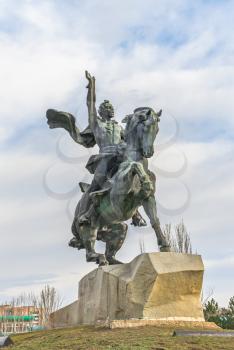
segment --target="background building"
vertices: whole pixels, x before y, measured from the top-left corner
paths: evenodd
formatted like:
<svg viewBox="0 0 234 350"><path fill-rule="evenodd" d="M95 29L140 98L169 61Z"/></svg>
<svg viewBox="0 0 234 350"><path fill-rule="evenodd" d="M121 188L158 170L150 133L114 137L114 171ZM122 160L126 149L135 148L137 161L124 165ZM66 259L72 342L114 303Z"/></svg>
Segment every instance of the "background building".
<svg viewBox="0 0 234 350"><path fill-rule="evenodd" d="M40 313L40 309L33 306L22 306L4 305L0 305L0 333L6 334L15 333L20 333L27 332L31 331L40 327L40 318L41 320Z"/></svg>

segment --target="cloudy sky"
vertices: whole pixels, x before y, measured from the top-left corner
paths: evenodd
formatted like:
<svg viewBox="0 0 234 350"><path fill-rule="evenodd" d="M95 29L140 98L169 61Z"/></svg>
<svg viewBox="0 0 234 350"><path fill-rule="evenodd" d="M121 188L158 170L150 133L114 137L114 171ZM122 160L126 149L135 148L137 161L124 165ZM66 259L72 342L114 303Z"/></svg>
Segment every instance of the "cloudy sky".
<svg viewBox="0 0 234 350"><path fill-rule="evenodd" d="M46 282L58 288L65 304L76 299L78 280L96 266L92 263L86 264L84 251L78 252L66 245L71 237L70 228L73 212L80 195L77 185L79 181L90 181L90 177L83 167L91 152L74 143L63 130L50 130L46 124L45 113L48 108L54 108L76 114L78 124L81 128L87 125L85 68L97 77L97 103L108 97L113 103L118 122L135 108L146 104L163 111L155 147L156 152L150 164L157 176L157 195L159 215L162 225L169 223L176 224L183 218L190 233L194 251L202 255L206 269L204 285L204 293L213 288L215 297L222 306L226 305L230 296L234 294L234 221L233 217L234 201L234 136L234 64L233 60L234 48L233 25L234 1L218 0L195 1L179 0L70 0L66 1L60 0L0 0L0 75L1 79L0 100L0 189L0 232L1 236L0 261L0 303L24 291L39 291ZM139 240L143 240L147 252L157 251L156 239L151 228L137 229L130 227L126 242L117 258L127 262L140 253ZM97 251L103 251L103 245L97 244Z"/></svg>

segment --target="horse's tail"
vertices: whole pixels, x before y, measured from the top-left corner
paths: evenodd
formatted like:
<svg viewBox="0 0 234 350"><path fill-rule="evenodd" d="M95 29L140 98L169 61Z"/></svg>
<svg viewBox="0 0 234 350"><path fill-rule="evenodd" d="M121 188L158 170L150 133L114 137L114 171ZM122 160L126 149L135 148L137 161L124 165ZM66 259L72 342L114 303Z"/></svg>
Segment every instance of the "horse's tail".
<svg viewBox="0 0 234 350"><path fill-rule="evenodd" d="M72 233L76 238L79 237L79 233L77 229L75 221L76 221L76 218L74 218L71 228Z"/></svg>
<svg viewBox="0 0 234 350"><path fill-rule="evenodd" d="M77 218L75 217L72 224L71 229L72 233L74 237L69 241L69 246L73 247L74 248L81 249L85 248L83 242L83 241L80 236L79 231L77 227L76 222Z"/></svg>

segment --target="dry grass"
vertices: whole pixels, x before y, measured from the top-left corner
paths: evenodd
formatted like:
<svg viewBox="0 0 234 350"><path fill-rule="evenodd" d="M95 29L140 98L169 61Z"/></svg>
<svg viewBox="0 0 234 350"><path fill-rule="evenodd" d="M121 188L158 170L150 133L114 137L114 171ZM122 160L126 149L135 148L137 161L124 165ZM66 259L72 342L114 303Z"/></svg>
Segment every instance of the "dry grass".
<svg viewBox="0 0 234 350"><path fill-rule="evenodd" d="M98 329L93 327L85 326L74 327L76 328L59 329L22 334L11 336L15 344L10 349L37 350L92 350L107 349L118 350L131 350L135 349L142 350L148 349L155 350L167 350L171 349L176 350L213 350L217 349L224 350L234 349L234 338L202 337L172 337L173 329L158 328L152 326L148 326L131 329L116 329L112 330L102 328Z"/></svg>

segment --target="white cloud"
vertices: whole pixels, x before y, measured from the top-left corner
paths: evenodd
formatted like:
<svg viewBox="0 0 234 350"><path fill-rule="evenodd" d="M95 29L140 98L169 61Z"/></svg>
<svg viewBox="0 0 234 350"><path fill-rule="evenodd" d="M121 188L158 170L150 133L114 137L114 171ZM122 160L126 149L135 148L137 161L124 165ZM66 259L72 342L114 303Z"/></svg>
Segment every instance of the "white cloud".
<svg viewBox="0 0 234 350"><path fill-rule="evenodd" d="M127 11L131 6L131 1L125 4L102 2L102 6L95 2L88 2L71 9L65 7L65 13L72 15L72 24L67 29L67 18L56 3L43 2L36 4L32 2L23 2L23 6L17 8L12 12L24 24L22 32L17 33L17 41L10 34L1 34L1 78L4 83L0 96L3 121L7 124L12 120L16 127L22 120L35 120L38 113L42 114L49 104L57 106L63 106L74 91L79 95L85 84L83 74L85 67L96 73L99 97L108 94L116 100L117 105L126 104L133 90L137 90L144 97L150 94L150 103L159 102L184 119L189 117L198 119L207 118L219 118L231 123L228 114L233 113L233 66L224 62L216 62L217 54L209 59L209 64L196 64L208 56L210 51L217 43L217 33L212 26L202 30L197 27L197 21L203 23L200 18L190 23L191 28L187 28L190 38L178 48L170 48L151 40L147 41L147 36L137 42L137 34L131 29L141 25L143 19L143 33L149 35L150 29L156 34L162 29L163 21L161 17L170 8L167 21L177 24L184 18L183 14L184 2L177 2L173 5L169 2L158 4L157 10L150 15L149 9L154 2L148 1L148 7L139 3L131 8L131 17ZM134 43L131 50L116 49L127 33L126 40ZM89 13L92 9L96 14L90 23ZM111 16L112 30L105 30ZM229 52L227 47L222 53L228 59ZM191 33L194 25L197 30L196 36ZM219 33L223 42L226 38ZM224 20L221 12L220 19ZM144 22L149 17L149 22Z"/></svg>
<svg viewBox="0 0 234 350"><path fill-rule="evenodd" d="M66 243L70 237L70 220L66 215L66 202L48 198L41 181L49 166L48 182L55 192L65 192L73 189L85 174L83 157L80 163L66 164L56 158L55 147L58 137L61 133L47 129L44 116L47 108L57 108L76 113L80 124L85 127L87 121L84 69L89 69L97 78L97 102L107 97L113 101L119 119L138 105L145 104L164 109L160 125L159 143L165 143L174 131L174 123L169 114L176 118L181 128L182 136L175 146L160 152L151 165L170 173L182 168L185 153L188 160L188 166L180 177L170 179L158 173L158 200L162 206L173 209L184 204L187 195L183 181L191 191L191 201L186 211L182 214L172 217L159 212L162 222L178 222L182 215L191 233L194 247L203 254L208 264L207 281L210 282L212 274L210 261L219 261L231 277L232 271L224 261L231 261L233 254L232 213L234 193L233 182L233 142L231 138L225 141L225 136L233 133L233 111L234 69L231 57L233 52L231 3L223 5L207 5L200 1L189 5L184 1L158 1L156 6L154 0L140 1L87 1L72 2L22 1L20 7L16 1L2 1L0 5L0 17L2 25L0 36L0 78L3 83L0 91L1 119L0 138L4 148L0 151L1 217L1 244L3 252L1 266L7 257L7 252L11 251L14 257L8 264L4 274L16 281L22 274L22 280L30 280L28 285L17 283L2 287L1 295L14 294L26 288L31 289L30 276L51 272L53 276L44 280L35 276L37 289L48 279L70 296L68 289L76 288L75 284L83 274L95 266L84 263L84 253L67 248ZM134 257L139 251L138 241L142 234L145 238L147 250L155 250L156 241L151 229L137 230L130 228L128 237L119 257L126 261ZM66 138L61 141L62 150L71 157L88 156L79 146L75 145ZM224 283L217 296L223 303L227 300L229 291ZM78 195L73 197L70 207L73 211ZM222 277L216 275L217 285ZM222 136L215 134L220 129ZM10 142L14 137L14 145ZM220 257L220 249L224 256ZM37 125L40 131L35 131Z"/></svg>
<svg viewBox="0 0 234 350"><path fill-rule="evenodd" d="M227 268L232 268L233 270L234 264L234 256L227 256L227 257L216 259L205 260L205 266L208 268L212 268L214 269L218 267Z"/></svg>

